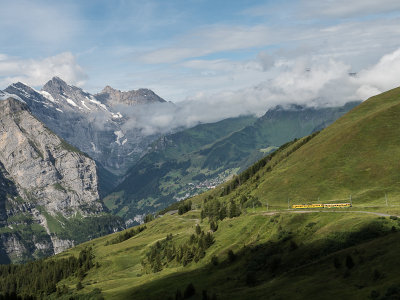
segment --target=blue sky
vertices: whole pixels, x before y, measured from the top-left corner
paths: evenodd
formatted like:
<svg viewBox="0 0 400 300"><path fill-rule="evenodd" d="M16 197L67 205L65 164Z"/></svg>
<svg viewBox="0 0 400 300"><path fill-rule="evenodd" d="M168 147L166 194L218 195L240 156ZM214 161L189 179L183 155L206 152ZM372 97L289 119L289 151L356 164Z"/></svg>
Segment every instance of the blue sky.
<svg viewBox="0 0 400 300"><path fill-rule="evenodd" d="M143 87L150 88L163 97L172 101L203 101L211 103L221 100L226 106L233 94L242 96L236 102L254 103L249 106L249 111L255 111L273 104L297 98L304 102L311 102L321 98L331 103L333 96L321 90L336 90L330 86L346 80L346 89L341 92L343 101L366 97L376 92L399 85L397 69L388 73L395 74L389 78L384 66L399 66L400 54L396 52L400 47L400 2L391 0L346 0L326 1L322 0L292 1L211 1L202 0L162 1L94 1L0 0L0 90L12 82L21 81L38 88L55 75L92 93L99 91L107 84L124 91ZM304 81L302 71L312 68L318 74ZM349 72L357 72L361 74L357 82L343 78ZM259 95L253 91L267 91ZM261 98L267 101L259 103ZM382 74L376 72L383 69Z"/></svg>

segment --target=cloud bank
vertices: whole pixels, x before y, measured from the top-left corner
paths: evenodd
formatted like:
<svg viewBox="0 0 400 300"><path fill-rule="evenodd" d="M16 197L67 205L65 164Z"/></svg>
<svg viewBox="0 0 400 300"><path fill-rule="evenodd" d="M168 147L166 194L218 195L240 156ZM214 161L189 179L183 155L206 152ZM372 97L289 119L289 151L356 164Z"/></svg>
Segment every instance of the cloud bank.
<svg viewBox="0 0 400 300"><path fill-rule="evenodd" d="M41 86L54 76L57 76L76 86L82 86L87 78L86 74L82 67L77 63L74 55L69 52L65 52L57 55L41 59L22 59L0 54L0 86L6 86L12 83L20 81L31 86Z"/></svg>
<svg viewBox="0 0 400 300"><path fill-rule="evenodd" d="M118 109L128 115L130 119L125 125L125 130L132 128L142 129L143 134L166 133L177 128L191 127L201 123L215 122L227 118L251 114L259 116L265 113L268 109L277 105L296 104L315 107L324 106L336 106L343 105L349 101L364 100L370 97L400 85L400 49L383 56L375 65L360 71L357 75L349 74L351 66L332 58L313 58L301 57L289 60L278 60L271 66L270 56L259 56L259 67L262 68L266 63L269 67L265 75L270 77L256 86L235 91L231 91L208 94L201 94L177 103L161 103L131 107L121 105Z"/></svg>

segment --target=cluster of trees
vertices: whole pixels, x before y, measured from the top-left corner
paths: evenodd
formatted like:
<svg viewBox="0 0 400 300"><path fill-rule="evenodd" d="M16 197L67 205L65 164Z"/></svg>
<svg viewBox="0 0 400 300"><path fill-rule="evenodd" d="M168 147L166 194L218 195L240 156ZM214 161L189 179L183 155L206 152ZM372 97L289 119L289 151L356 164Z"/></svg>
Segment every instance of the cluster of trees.
<svg viewBox="0 0 400 300"><path fill-rule="evenodd" d="M32 299L38 297L43 297L57 291L56 285L61 280L74 275L80 279L84 277L87 271L94 266L94 256L91 248L85 248L80 253L78 258L72 256L68 258L45 260L39 260L20 265L11 264L9 265L0 265L0 297L14 299ZM68 293L67 287L64 292Z"/></svg>
<svg viewBox="0 0 400 300"><path fill-rule="evenodd" d="M186 287L182 293L179 287L176 291L176 292L174 297L171 297L171 296L166 299L170 300L174 300L172 299L178 300L189 299L194 296L196 295L196 291L195 286L191 283L189 283ZM217 296L215 293L211 294L206 290L203 290L201 294L202 296L201 300L217 300Z"/></svg>
<svg viewBox="0 0 400 300"><path fill-rule="evenodd" d="M215 240L211 232L205 233L197 224L196 229L196 234L192 234L189 239L180 245L179 246L174 243L173 235L170 234L164 239L155 243L146 254L146 258L142 260L142 266L146 272L158 272L160 271L174 261L184 266L193 261L197 262L205 256L205 252L215 241Z"/></svg>
<svg viewBox="0 0 400 300"><path fill-rule="evenodd" d="M90 217L90 216L83 218L72 218L68 221L66 226L61 229L58 233L59 238L68 239L72 237L77 243L81 243L87 241L89 236L91 239L106 235L107 234L113 233L115 228L123 228L124 224L123 220L120 217L108 215L101 215L103 216Z"/></svg>
<svg viewBox="0 0 400 300"><path fill-rule="evenodd" d="M178 214L181 215L191 210L192 204L191 200L187 200L189 201L185 201L180 204L178 208Z"/></svg>
<svg viewBox="0 0 400 300"><path fill-rule="evenodd" d="M155 218L153 214L147 214L144 219L144 223L148 223L154 220Z"/></svg>
<svg viewBox="0 0 400 300"><path fill-rule="evenodd" d="M239 205L235 201L231 199L227 205L225 202L221 202L217 199L211 199L211 201L205 199L203 203L203 208L201 212L201 218L203 219L207 217L209 218L210 222L217 222L218 220L222 220L226 218L226 217L231 218L241 215L241 209Z"/></svg>
<svg viewBox="0 0 400 300"><path fill-rule="evenodd" d="M111 240L107 241L105 245L111 245L120 243L140 233L146 229L147 228L146 225L141 226L135 227L129 230L127 230L119 234L114 238Z"/></svg>

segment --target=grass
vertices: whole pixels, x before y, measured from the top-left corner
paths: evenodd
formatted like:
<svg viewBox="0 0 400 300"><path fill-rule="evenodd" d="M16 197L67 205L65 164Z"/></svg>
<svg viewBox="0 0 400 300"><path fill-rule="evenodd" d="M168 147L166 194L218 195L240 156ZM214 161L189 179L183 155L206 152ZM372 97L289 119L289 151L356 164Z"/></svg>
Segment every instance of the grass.
<svg viewBox="0 0 400 300"><path fill-rule="evenodd" d="M105 246L106 242L114 238L114 234L88 242L66 252L61 255L77 254L81 248L88 245L93 247L96 259L100 264L99 268L91 270L83 281L84 287L81 293L88 293L98 287L106 299L159 299L163 297L173 296L177 288L183 290L189 282L194 283L198 296L192 299L200 299L201 290L206 289L211 293L216 293L219 299L242 299L247 295L252 295L256 299L266 294L271 295L273 299L289 298L299 294L299 290L304 298L317 296L316 279L319 286L324 285L327 292L326 299L345 298L351 294L358 295L360 289L357 285L362 285L364 289L358 298L362 299L374 289L384 292L390 284L389 280L372 281L372 274L375 266L388 276L399 278L399 272L388 267L388 259L396 255L396 251L392 250L391 242L398 243L399 233L391 233L391 226L400 229L399 221L360 213L316 213L295 214L288 212L283 212L273 215L265 215L266 211L261 210L220 222L218 230L214 234L216 241L207 251L206 256L198 263L193 262L185 267L174 265L165 268L159 273L144 274L140 264L150 246L172 232L178 244L182 242L193 233L195 224L200 222L198 210L181 215L164 216L148 223L146 230L131 238L118 244ZM246 284L246 274L251 271L250 261L255 257L266 259L264 253L270 251L266 245L277 245L281 253L281 269L272 273L269 269L255 271L259 280L253 285ZM343 266L338 270L334 269L332 261L336 255L343 261L348 252L353 255L356 265L349 275L345 275L347 268ZM370 232L375 227L383 232L369 238L364 236L359 232ZM351 283L346 282L346 291L335 291L336 287L347 281L344 276L349 276ZM237 260L231 264L227 260L229 249L237 255ZM289 251L290 241L294 241L298 246L297 250ZM215 266L210 264L212 256L218 257L219 264ZM200 225L203 230L208 230L208 223L205 219ZM72 288L76 283L73 279L65 282ZM368 277L363 279L367 268ZM377 250L381 255L377 256Z"/></svg>

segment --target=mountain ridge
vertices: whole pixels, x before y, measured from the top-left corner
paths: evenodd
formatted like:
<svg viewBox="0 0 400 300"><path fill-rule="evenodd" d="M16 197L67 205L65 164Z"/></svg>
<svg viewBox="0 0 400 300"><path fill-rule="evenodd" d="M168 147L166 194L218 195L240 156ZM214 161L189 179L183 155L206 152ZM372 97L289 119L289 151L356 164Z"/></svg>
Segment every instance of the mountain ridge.
<svg viewBox="0 0 400 300"><path fill-rule="evenodd" d="M162 103L167 101L160 97L151 90L142 88L140 89L127 91L125 92L115 89L108 85L99 93L95 94L95 97L101 102L110 106L115 106L119 104L136 105L154 103Z"/></svg>
<svg viewBox="0 0 400 300"><path fill-rule="evenodd" d="M122 114L119 110L101 102L92 95L77 87L69 85L58 77L54 77L45 84L42 89L38 91L22 83L12 84L5 89L2 98L12 95L27 104L34 115L45 123L52 131L83 152L87 153L108 171L117 175L121 175L140 158L152 141L156 139L158 135L143 135L140 129L126 128L125 123L129 121L128 117Z"/></svg>

